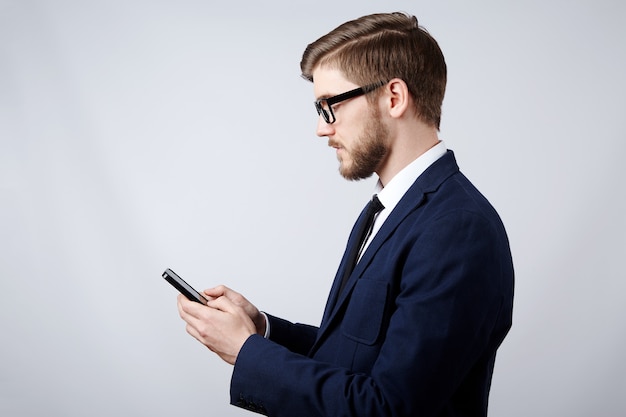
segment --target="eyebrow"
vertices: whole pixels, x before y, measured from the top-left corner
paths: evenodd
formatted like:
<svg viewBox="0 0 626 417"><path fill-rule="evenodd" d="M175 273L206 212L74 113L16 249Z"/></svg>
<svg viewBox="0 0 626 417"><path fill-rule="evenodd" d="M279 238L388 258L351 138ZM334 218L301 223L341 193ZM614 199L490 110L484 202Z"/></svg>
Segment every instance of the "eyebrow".
<svg viewBox="0 0 626 417"><path fill-rule="evenodd" d="M315 98L315 101L324 100L335 96L338 94L333 94L325 93Z"/></svg>
<svg viewBox="0 0 626 417"><path fill-rule="evenodd" d="M328 91L320 95L315 98L315 101L324 100L334 97L339 96L345 93L345 91L343 92L334 92L330 91L329 93ZM359 88L358 86L354 88ZM348 90L351 91L352 89Z"/></svg>

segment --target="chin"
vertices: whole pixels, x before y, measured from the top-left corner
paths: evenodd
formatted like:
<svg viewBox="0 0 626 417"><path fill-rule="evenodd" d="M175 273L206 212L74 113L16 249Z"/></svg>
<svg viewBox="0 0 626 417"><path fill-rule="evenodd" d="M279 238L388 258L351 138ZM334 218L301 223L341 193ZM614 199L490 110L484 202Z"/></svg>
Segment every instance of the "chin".
<svg viewBox="0 0 626 417"><path fill-rule="evenodd" d="M342 165L340 165L339 170L340 175L346 180L355 181L363 180L368 178L372 176L374 172L361 172L351 169L346 168Z"/></svg>

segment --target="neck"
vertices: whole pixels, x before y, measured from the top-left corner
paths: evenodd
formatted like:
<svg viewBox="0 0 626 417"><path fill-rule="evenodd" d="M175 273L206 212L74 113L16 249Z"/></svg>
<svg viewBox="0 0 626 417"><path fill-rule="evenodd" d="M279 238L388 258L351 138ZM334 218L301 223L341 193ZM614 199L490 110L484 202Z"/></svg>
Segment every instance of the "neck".
<svg viewBox="0 0 626 417"><path fill-rule="evenodd" d="M405 131L399 130L390 142L387 157L382 161L380 168L376 172L383 187L400 171L424 153L440 142L436 128L428 126L422 123L418 123L413 125L410 130Z"/></svg>

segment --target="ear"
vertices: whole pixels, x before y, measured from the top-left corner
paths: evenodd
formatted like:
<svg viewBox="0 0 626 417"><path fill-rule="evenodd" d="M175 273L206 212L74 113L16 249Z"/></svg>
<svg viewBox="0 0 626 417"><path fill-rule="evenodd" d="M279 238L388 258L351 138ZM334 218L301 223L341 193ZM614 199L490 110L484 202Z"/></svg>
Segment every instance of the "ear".
<svg viewBox="0 0 626 417"><path fill-rule="evenodd" d="M386 87L385 102L389 115L393 118L399 118L405 115L410 106L411 98L406 83L401 79L395 78L388 82Z"/></svg>

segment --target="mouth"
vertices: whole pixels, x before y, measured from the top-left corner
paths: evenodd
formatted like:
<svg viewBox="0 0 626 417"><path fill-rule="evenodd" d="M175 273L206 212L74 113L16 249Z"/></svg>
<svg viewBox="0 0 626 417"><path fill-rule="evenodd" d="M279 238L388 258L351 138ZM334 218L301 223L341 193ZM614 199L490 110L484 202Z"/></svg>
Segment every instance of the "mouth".
<svg viewBox="0 0 626 417"><path fill-rule="evenodd" d="M328 144L328 146L333 148L337 150L341 149L343 147L340 144L333 140L329 139Z"/></svg>
<svg viewBox="0 0 626 417"><path fill-rule="evenodd" d="M336 158L341 162L343 162L345 150L346 149L337 142L333 140L329 140L328 145L329 147L333 148L336 152Z"/></svg>

